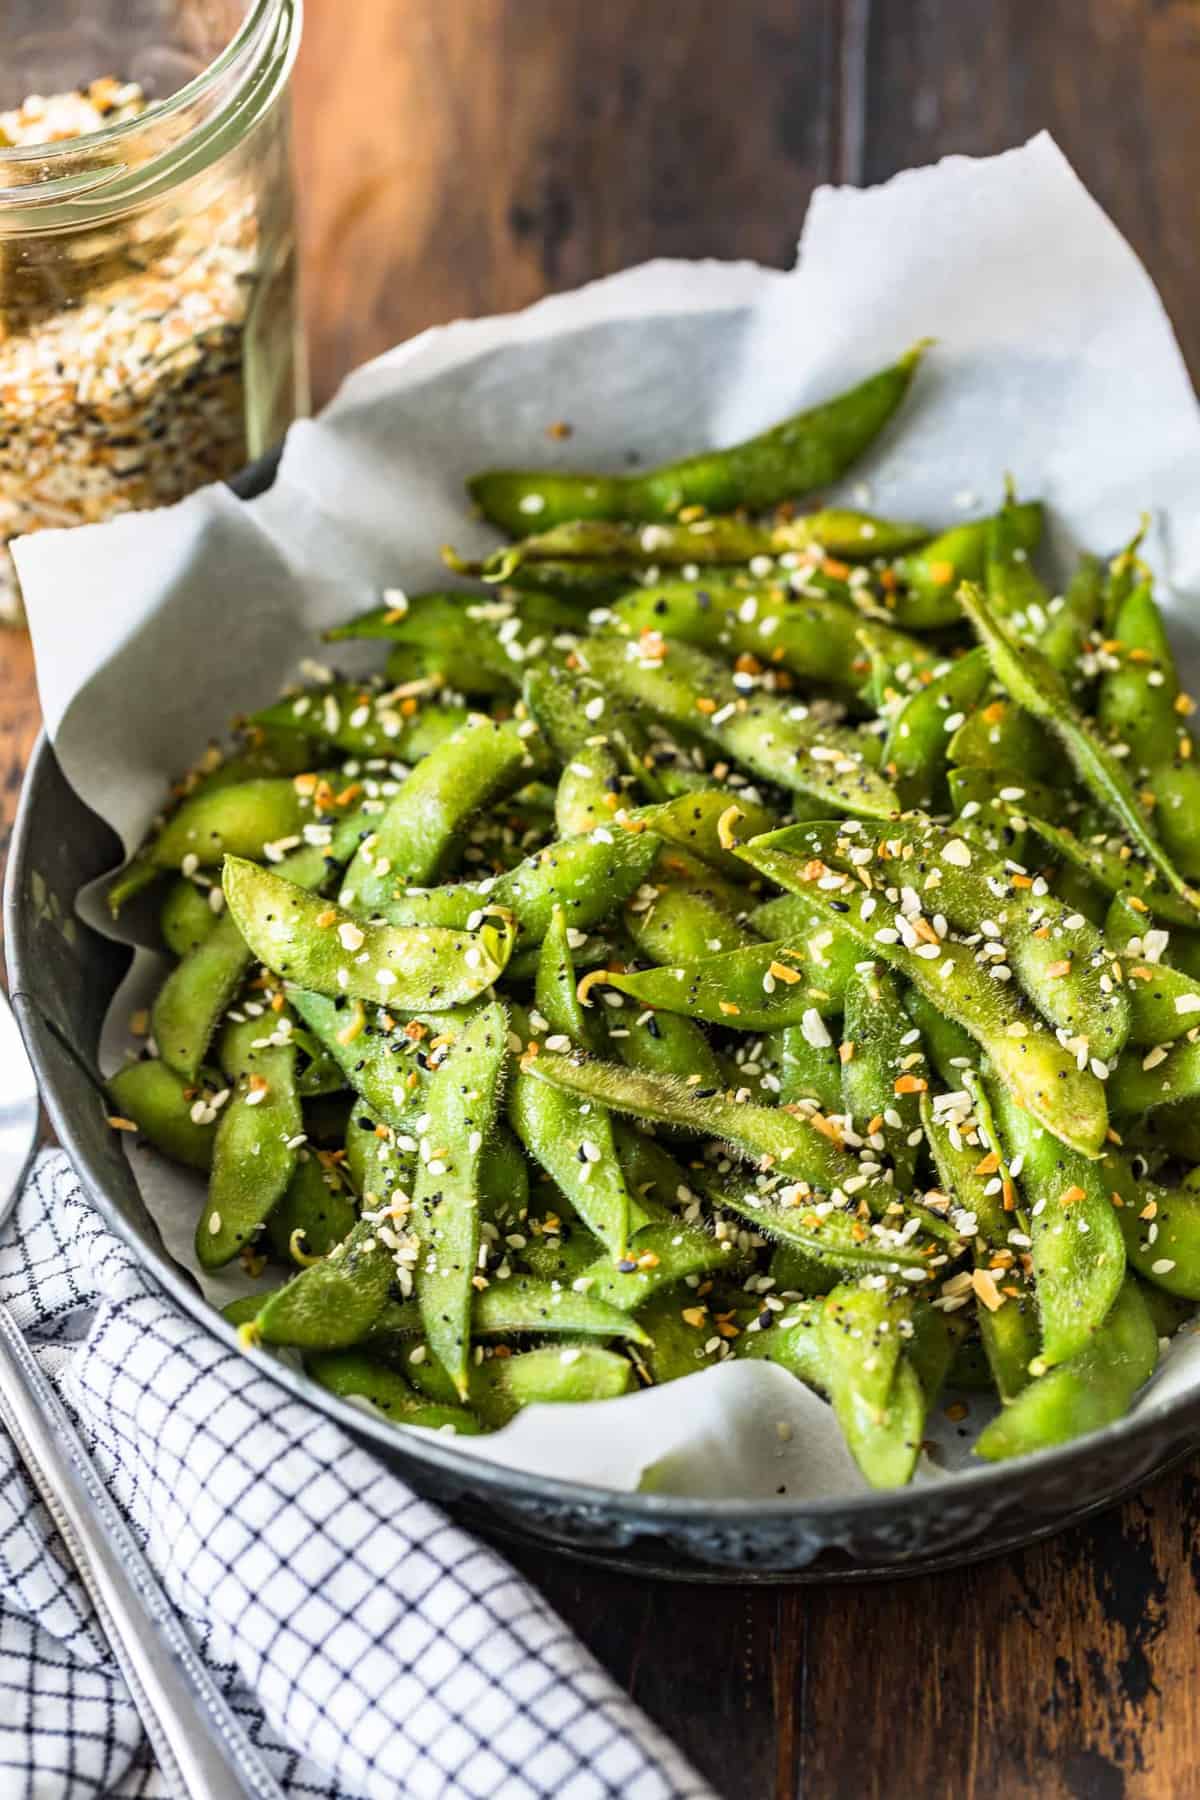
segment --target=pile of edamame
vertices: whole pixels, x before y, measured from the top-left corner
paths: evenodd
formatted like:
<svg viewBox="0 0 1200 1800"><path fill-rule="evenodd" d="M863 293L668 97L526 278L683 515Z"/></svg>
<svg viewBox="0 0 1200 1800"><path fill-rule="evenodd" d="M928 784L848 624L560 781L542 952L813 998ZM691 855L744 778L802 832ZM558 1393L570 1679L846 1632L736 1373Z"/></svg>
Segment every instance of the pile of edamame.
<svg viewBox="0 0 1200 1800"><path fill-rule="evenodd" d="M1000 1404L973 1448L993 1460L1058 1444L1120 1417L1200 1293L1200 785L1183 694L1138 538L1109 561L1086 555L1059 594L1036 571L1042 508L1008 490L994 513L941 531L819 503L899 410L924 354L920 345L875 377L743 444L642 474L489 471L469 484L475 507L511 540L480 565L446 554L477 586L409 596L397 590L328 637L379 640L387 662L374 680L320 679L241 722L236 748L193 771L111 891L114 910L153 885L172 965L144 1025L146 1049L109 1083L112 1123L209 1178L195 1245L204 1268L240 1262L277 1284L227 1309L245 1344L292 1347L316 1381L401 1423L471 1433L498 1428L531 1402L602 1400L742 1357L772 1361L827 1398L869 1483L904 1484L947 1389L986 1388Z"/></svg>

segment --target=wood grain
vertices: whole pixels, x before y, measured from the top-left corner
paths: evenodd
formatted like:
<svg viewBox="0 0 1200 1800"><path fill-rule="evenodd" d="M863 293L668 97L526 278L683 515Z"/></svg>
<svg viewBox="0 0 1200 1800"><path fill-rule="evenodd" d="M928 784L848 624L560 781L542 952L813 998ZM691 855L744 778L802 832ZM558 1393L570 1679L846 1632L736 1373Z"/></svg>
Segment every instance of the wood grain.
<svg viewBox="0 0 1200 1800"><path fill-rule="evenodd" d="M402 0L308 0L307 36L295 85L304 272L318 402L352 365L436 321L514 307L652 255L746 257L787 265L807 197L816 181L878 178L953 150L992 152L1047 124L1145 259L1165 297L1193 369L1200 369L1200 207L1194 117L1200 86L1200 4L1172 0L747 0L725 8L664 0ZM1194 1466L1092 1524L999 1563L892 1586L780 1591L667 1586L592 1571L524 1549L514 1555L602 1659L679 1742L726 1799L1010 1800L1189 1800L1200 1793L1200 1474ZM7 826L37 717L27 641L0 636L0 830Z"/></svg>
<svg viewBox="0 0 1200 1800"><path fill-rule="evenodd" d="M789 262L810 187L833 172L840 152L841 10L832 0L766 0L724 8L636 0L459 0L390 0L386 6L311 5L297 86L299 163L315 394L320 400L350 364L446 317L505 310L651 256L718 256Z"/></svg>
<svg viewBox="0 0 1200 1800"><path fill-rule="evenodd" d="M1075 0L1068 6L1032 0L872 0L866 76L868 128L864 161L865 179L875 182L902 167L932 161L949 152L993 154L1048 127L1096 197L1137 249L1157 282L1193 372L1200 368L1200 326L1196 306L1200 269L1200 202L1194 144L1196 98L1200 91L1200 8L1191 0Z"/></svg>

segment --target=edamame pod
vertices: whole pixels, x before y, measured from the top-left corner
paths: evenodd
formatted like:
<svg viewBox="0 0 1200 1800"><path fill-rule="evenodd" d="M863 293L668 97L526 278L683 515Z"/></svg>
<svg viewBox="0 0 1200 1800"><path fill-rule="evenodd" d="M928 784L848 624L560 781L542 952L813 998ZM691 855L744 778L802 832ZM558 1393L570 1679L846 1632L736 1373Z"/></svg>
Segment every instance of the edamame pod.
<svg viewBox="0 0 1200 1800"><path fill-rule="evenodd" d="M1121 1287L1125 1266L1124 1245L1111 1200L1111 1185L1106 1164L1081 1157L1040 1128L1000 1081L989 1083L989 1094L1010 1159L1022 1158L1020 1180L1029 1211L1036 1292L1041 1323L1043 1360L1048 1364L1064 1362L1083 1350L1102 1324Z"/></svg>
<svg viewBox="0 0 1200 1800"><path fill-rule="evenodd" d="M985 646L996 677L1017 703L1047 726L1061 742L1081 783L1117 822L1175 895L1195 910L1200 908L1200 895L1188 885L1146 823L1144 812L1128 774L1087 718L1078 712L1068 684L1033 646L1013 644L976 587L965 581L959 593L960 603Z"/></svg>
<svg viewBox="0 0 1200 1800"><path fill-rule="evenodd" d="M469 1409L428 1402L416 1393L396 1371L356 1350L309 1354L305 1359L305 1370L320 1385L340 1397L366 1401L395 1424L441 1431L449 1428L457 1435L476 1435L480 1429L478 1420Z"/></svg>
<svg viewBox="0 0 1200 1800"><path fill-rule="evenodd" d="M342 906L370 915L410 884L426 885L442 866L472 813L520 783L541 764L542 756L528 724L496 722L481 715L472 715L464 726L425 756L403 783L370 834L362 840L345 874L340 895Z"/></svg>
<svg viewBox="0 0 1200 1800"><path fill-rule="evenodd" d="M957 593L963 581L978 581L984 576L992 519L986 518L951 527L916 551L899 559L894 567L902 585L892 608L897 623L904 629L918 631L953 626L960 617ZM1029 552L1036 548L1042 533L1043 513L1040 503L1030 502L1013 507L1010 526L1013 542Z"/></svg>
<svg viewBox="0 0 1200 1800"><path fill-rule="evenodd" d="M899 1325L911 1322L911 1298L859 1286L843 1286L830 1293L822 1303L820 1331L828 1370L830 1400L849 1447L865 1477L874 1488L905 1485L913 1472L923 1439L926 1402L918 1380L903 1352Z"/></svg>
<svg viewBox="0 0 1200 1800"><path fill-rule="evenodd" d="M906 395L925 347L921 342L892 365L832 399L797 414L757 436L724 450L708 451L634 476L500 470L479 474L467 484L471 499L491 522L517 537L567 521L589 518L647 520L674 519L683 507L699 505L712 512L745 508L753 513L832 484L875 439Z"/></svg>
<svg viewBox="0 0 1200 1800"><path fill-rule="evenodd" d="M850 510L829 508L769 523L759 523L736 516L718 515L693 523L630 524L623 522L579 519L562 523L493 553L482 564L483 581L503 584L520 568L536 568L542 561L599 563L631 573L666 566L704 565L730 568L789 553L808 552L849 559L896 555L928 540L929 532L925 525L882 519Z"/></svg>
<svg viewBox="0 0 1200 1800"><path fill-rule="evenodd" d="M336 681L284 699L252 716L251 723L280 731L295 730L324 747L350 755L416 761L466 722L466 708L432 703L420 708L417 695L400 693L394 686ZM436 684L424 682L417 684L425 693Z"/></svg>
<svg viewBox="0 0 1200 1800"><path fill-rule="evenodd" d="M928 941L903 914L887 906L881 911L878 897L845 872L832 870L819 853L826 838L839 832L833 828L800 827L787 834L788 848L776 848L769 837L739 848L739 855L782 886L805 893L827 906L836 922L857 937L867 955L885 960L980 1043L1030 1114L1058 1138L1089 1156L1100 1155L1108 1127L1104 1088L1092 1070L1078 1068L1075 1054L1067 1050L1029 1007L976 961L973 950L947 937L942 939L931 921ZM816 833L807 851L799 846L799 835L810 830ZM901 926L913 937L911 946L902 938Z"/></svg>
<svg viewBox="0 0 1200 1800"><path fill-rule="evenodd" d="M857 1161L815 1128L810 1120L779 1109L712 1096L670 1078L622 1069L601 1059L544 1052L523 1065L536 1080L637 1116L672 1124L702 1136L725 1139L745 1156L759 1162L766 1156L776 1171L823 1194L838 1188L870 1198L873 1189L884 1184L861 1172Z"/></svg>
<svg viewBox="0 0 1200 1800"><path fill-rule="evenodd" d="M597 640L588 648L592 671L658 716L698 732L756 775L821 801L838 811L887 818L901 810L897 795L866 761L865 741L843 728L821 723L807 708L761 692L746 700L721 663L687 645L675 644L664 657L640 656L637 647L617 640Z"/></svg>
<svg viewBox="0 0 1200 1800"><path fill-rule="evenodd" d="M125 1065L105 1083L114 1116L131 1122L148 1142L172 1161L207 1172L211 1167L217 1114L211 1107L212 1093L198 1093L162 1060L146 1059Z"/></svg>
<svg viewBox="0 0 1200 1800"><path fill-rule="evenodd" d="M252 863L228 857L222 880L230 913L254 955L279 976L326 995L390 1005L408 1011L444 1011L478 997L501 975L516 936L508 920L483 924L478 932L455 932L434 928L360 924L347 911L310 895Z"/></svg>
<svg viewBox="0 0 1200 1800"><path fill-rule="evenodd" d="M1136 1392L1152 1374L1158 1359L1158 1335L1142 1294L1131 1276L1125 1281L1111 1311L1091 1341L1074 1356L1037 1379L984 1429L974 1447L976 1454L993 1462L1060 1444L1111 1423L1125 1414Z"/></svg>
<svg viewBox="0 0 1200 1800"><path fill-rule="evenodd" d="M479 1007L465 1025L428 1085L422 1150L413 1197L412 1222L422 1245L416 1287L428 1346L450 1376L461 1398L466 1399L471 1311L480 1237L480 1167L485 1143L495 1120L507 1054L508 1019L503 1007L496 1003Z"/></svg>
<svg viewBox="0 0 1200 1800"><path fill-rule="evenodd" d="M207 1202L196 1227L195 1247L198 1260L205 1269L221 1268L249 1244L289 1186L304 1137L301 1109L295 1083L296 1050L273 1014L268 1024L255 1019L227 1027L221 1047L221 1063L233 1089L219 1116Z"/></svg>

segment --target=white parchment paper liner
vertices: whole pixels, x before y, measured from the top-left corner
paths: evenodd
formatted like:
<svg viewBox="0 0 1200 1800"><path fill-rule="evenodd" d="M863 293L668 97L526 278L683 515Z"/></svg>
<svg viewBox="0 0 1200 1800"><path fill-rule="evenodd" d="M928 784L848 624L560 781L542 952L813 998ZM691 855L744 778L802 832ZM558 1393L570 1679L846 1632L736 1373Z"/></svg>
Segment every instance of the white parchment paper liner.
<svg viewBox="0 0 1200 1800"><path fill-rule="evenodd" d="M433 329L354 373L320 418L292 428L274 489L248 505L215 486L168 510L21 540L15 550L35 646L45 720L67 778L133 849L161 799L164 776L188 766L205 742L294 677L322 627L372 603L379 586L446 586L439 545L482 551L496 539L464 514L463 479L491 463L621 467L632 451L646 464L745 435L868 374L922 335L939 340L898 428L855 470L846 490L878 510L943 523L996 504L1005 471L1049 505L1053 549L1115 549L1147 508L1155 515L1150 545L1192 681L1199 679L1196 600L1200 577L1200 412L1168 320L1147 273L1046 135L991 160L951 159L869 190L818 190L805 223L797 269L786 275L749 265L657 261L511 315ZM471 1443L480 1455L568 1479L708 1495L840 1494L862 1486L826 1406L777 1368L730 1364L599 1407L533 1408L498 1435ZM195 1178L139 1154L134 1168L171 1253L195 1271L189 1245L201 1195ZM1200 1376L1200 1340L1181 1339L1140 1405L1154 1405ZM155 972L142 957L111 1016L105 1056L119 1058L128 1010ZM939 1414L931 1423L946 1468L962 1461L972 1432ZM575 427L566 443L549 442L545 426L564 418ZM216 1301L229 1296L236 1276L203 1283ZM104 920L91 897L80 907L95 924Z"/></svg>

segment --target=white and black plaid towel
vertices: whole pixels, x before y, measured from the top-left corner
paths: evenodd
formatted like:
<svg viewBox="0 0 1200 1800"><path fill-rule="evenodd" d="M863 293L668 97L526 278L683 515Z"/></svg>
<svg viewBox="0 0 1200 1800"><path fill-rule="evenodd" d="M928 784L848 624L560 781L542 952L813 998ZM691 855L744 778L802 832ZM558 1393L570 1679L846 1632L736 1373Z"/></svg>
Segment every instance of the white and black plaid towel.
<svg viewBox="0 0 1200 1800"><path fill-rule="evenodd" d="M411 1491L321 1414L295 1401L263 1372L247 1385L245 1364L166 1299L92 1209L61 1152L43 1155L0 1243L0 1297L8 1304L80 1425L98 1468L247 1730L289 1795L492 1800L711 1800L711 1792L530 1587L501 1560ZM134 1708L81 1589L6 1436L0 1433L0 1792L6 1800L76 1800L76 1796L157 1796L164 1791Z"/></svg>

